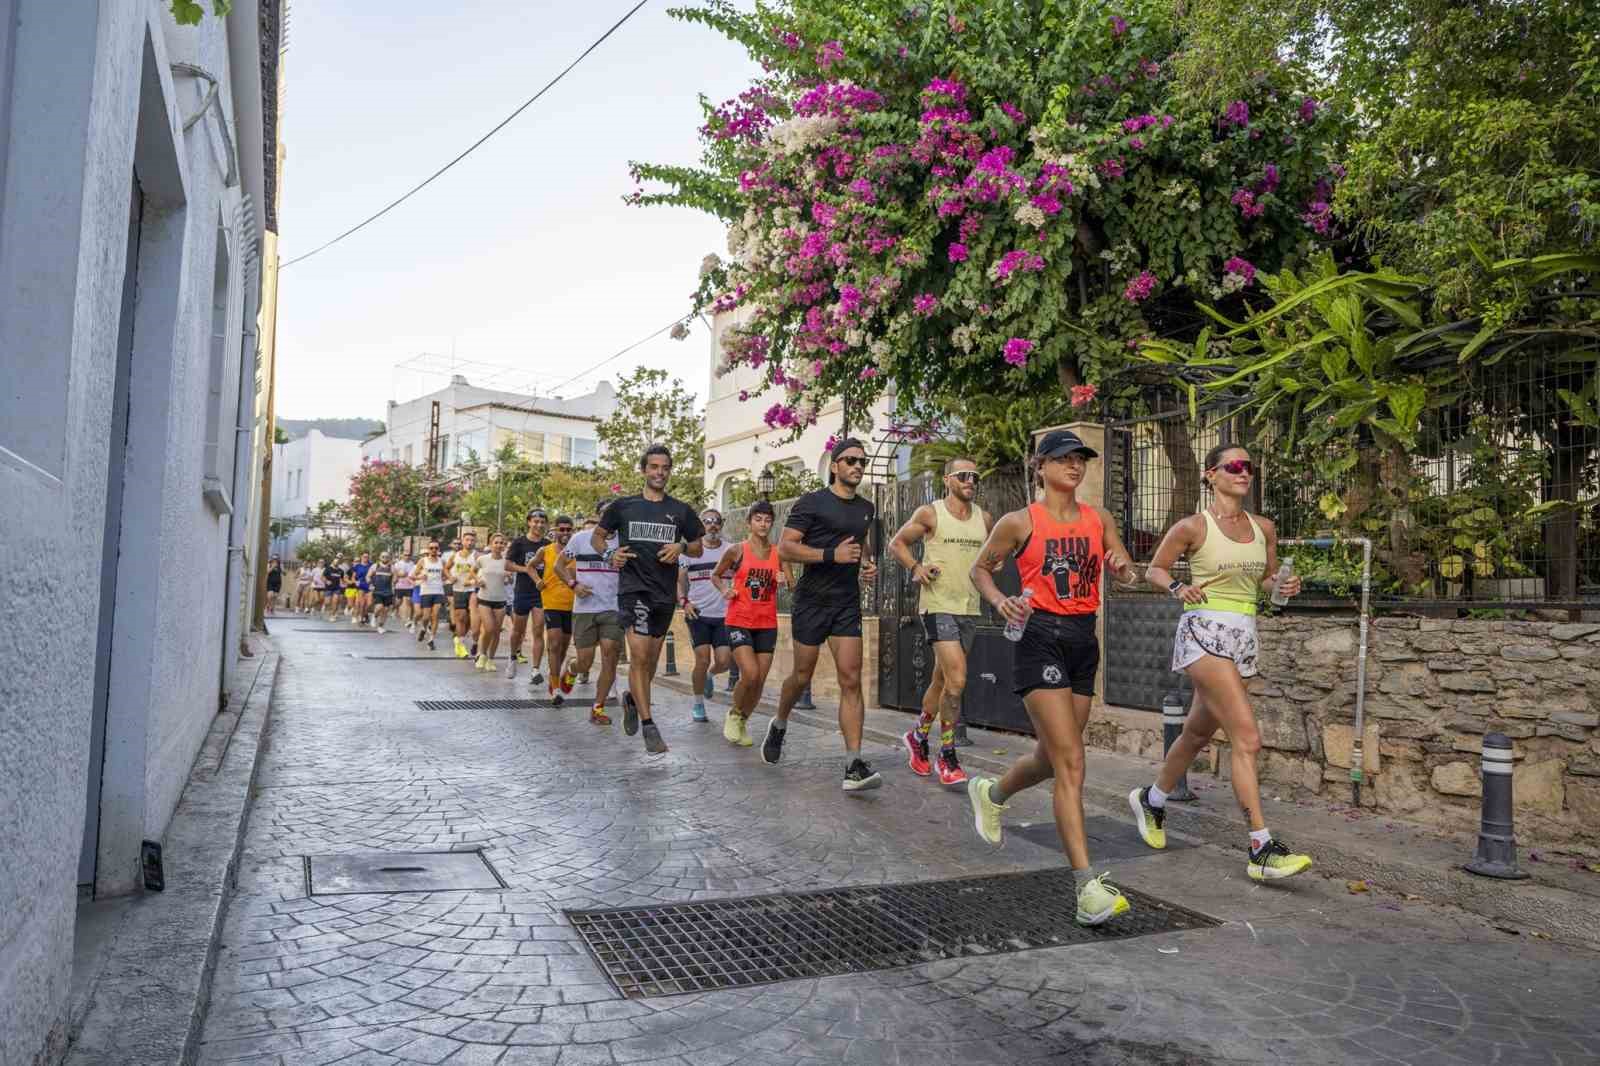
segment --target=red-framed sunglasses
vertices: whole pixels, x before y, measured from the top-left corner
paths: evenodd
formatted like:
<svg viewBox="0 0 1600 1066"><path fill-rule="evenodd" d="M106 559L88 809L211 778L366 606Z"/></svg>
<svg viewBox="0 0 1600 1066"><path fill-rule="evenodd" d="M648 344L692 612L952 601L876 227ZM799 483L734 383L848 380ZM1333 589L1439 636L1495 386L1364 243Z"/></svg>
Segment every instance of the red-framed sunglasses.
<svg viewBox="0 0 1600 1066"><path fill-rule="evenodd" d="M1254 477L1258 471L1257 466L1249 459L1235 459L1221 464L1213 468L1235 476L1242 474L1247 474Z"/></svg>

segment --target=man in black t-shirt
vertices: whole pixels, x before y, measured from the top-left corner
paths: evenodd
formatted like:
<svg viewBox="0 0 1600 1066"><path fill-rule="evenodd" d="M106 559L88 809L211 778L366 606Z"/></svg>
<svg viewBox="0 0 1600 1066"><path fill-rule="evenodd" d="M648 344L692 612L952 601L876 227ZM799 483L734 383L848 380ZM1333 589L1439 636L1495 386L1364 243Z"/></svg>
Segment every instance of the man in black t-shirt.
<svg viewBox="0 0 1600 1066"><path fill-rule="evenodd" d="M624 697L624 732L631 737L642 725L646 750L656 755L668 749L651 717L650 692L662 644L671 622L675 604L680 555L701 556L704 527L692 506L665 494L673 460L663 445L652 445L640 460L646 486L641 494L615 500L606 510L590 539L592 549L605 555L610 534L618 535L619 546L608 554L612 564L619 572L618 619L627 629L629 685Z"/></svg>
<svg viewBox="0 0 1600 1066"><path fill-rule="evenodd" d="M853 792L881 787L882 779L860 755L865 710L861 678L863 653L860 582L874 580L878 568L868 543L875 519L875 506L856 492L865 472L866 456L860 440L848 438L836 442L830 453L830 485L796 499L778 544L780 560L804 564L803 574L794 591L791 614L795 666L782 688L776 717L770 723L761 751L762 760L772 765L780 760L788 718L799 695L810 684L823 642L827 644L834 661L840 692L838 722L847 747L843 790Z"/></svg>
<svg viewBox="0 0 1600 1066"><path fill-rule="evenodd" d="M330 621L334 620L345 602L344 589L345 568L341 565L344 560L340 557L329 561L323 568L325 594L326 618Z"/></svg>
<svg viewBox="0 0 1600 1066"><path fill-rule="evenodd" d="M550 542L545 536L548 516L542 508L534 507L526 515L526 534L513 539L506 553L507 569L516 574L512 605L512 636L509 661L506 668L506 677L514 677L518 661L527 661L523 655L523 640L532 616L533 674L530 684L536 686L544 681L539 668L544 652L544 621L540 591L540 560L542 551Z"/></svg>

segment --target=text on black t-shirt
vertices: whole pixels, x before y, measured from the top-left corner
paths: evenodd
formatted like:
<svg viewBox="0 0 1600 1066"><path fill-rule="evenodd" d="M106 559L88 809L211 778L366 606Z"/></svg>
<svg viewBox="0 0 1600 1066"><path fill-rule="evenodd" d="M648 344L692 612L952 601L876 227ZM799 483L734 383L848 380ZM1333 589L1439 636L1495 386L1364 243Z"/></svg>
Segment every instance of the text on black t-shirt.
<svg viewBox="0 0 1600 1066"><path fill-rule="evenodd" d="M638 495L615 500L605 511L600 524L606 532L618 534L620 546L630 548L636 556L627 562L620 572L619 593L625 595L644 595L654 604L670 604L676 601L678 563L661 563L658 557L661 547L678 541L693 542L704 537L704 528L694 509L684 502L669 496L654 501Z"/></svg>

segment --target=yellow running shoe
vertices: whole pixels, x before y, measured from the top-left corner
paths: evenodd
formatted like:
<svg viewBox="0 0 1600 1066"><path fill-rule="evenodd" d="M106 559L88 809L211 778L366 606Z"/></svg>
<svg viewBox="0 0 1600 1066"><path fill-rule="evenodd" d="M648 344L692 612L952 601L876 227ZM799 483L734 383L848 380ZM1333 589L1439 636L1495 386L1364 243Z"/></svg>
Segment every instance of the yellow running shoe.
<svg viewBox="0 0 1600 1066"><path fill-rule="evenodd" d="M971 806L974 813L974 822L976 830L982 839L994 846L1000 846L1003 841L1003 832L1000 822L1000 813L1008 808L1004 805L994 803L990 798L990 792L995 780L983 777L972 777L969 782L967 789Z"/></svg>
<svg viewBox="0 0 1600 1066"><path fill-rule="evenodd" d="M1314 864L1308 855L1291 853L1287 846L1276 839L1271 839L1261 849L1250 849L1247 871L1249 878L1259 881L1273 880L1291 877L1310 868Z"/></svg>
<svg viewBox="0 0 1600 1066"><path fill-rule="evenodd" d="M1082 926L1096 926L1128 911L1131 907L1120 891L1106 881L1107 875L1103 874L1085 883L1078 891L1076 921Z"/></svg>
<svg viewBox="0 0 1600 1066"><path fill-rule="evenodd" d="M748 717L738 717L739 737L737 743L741 746L748 747L753 746L753 739L750 734L748 728Z"/></svg>
<svg viewBox="0 0 1600 1066"><path fill-rule="evenodd" d="M454 650L456 658L467 658L469 653L466 646L459 638L454 638Z"/></svg>
<svg viewBox="0 0 1600 1066"><path fill-rule="evenodd" d="M726 715L722 732L725 740L731 744L738 745L740 741L740 724L742 720L735 710L730 709Z"/></svg>
<svg viewBox="0 0 1600 1066"><path fill-rule="evenodd" d="M1164 849L1166 844L1164 828L1164 808L1155 808L1148 803L1148 787L1141 787L1131 791L1128 798L1140 836L1147 845L1155 849Z"/></svg>

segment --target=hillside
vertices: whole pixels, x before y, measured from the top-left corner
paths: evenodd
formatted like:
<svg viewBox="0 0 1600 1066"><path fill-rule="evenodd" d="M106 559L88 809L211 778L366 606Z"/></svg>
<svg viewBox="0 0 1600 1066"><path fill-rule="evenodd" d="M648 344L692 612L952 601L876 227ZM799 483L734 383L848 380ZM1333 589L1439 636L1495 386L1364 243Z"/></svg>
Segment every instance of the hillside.
<svg viewBox="0 0 1600 1066"><path fill-rule="evenodd" d="M275 422L291 440L305 436L312 429L316 429L328 437L345 439L362 440L376 432L381 432L385 427L383 421L360 418L331 418L302 420L279 418Z"/></svg>

